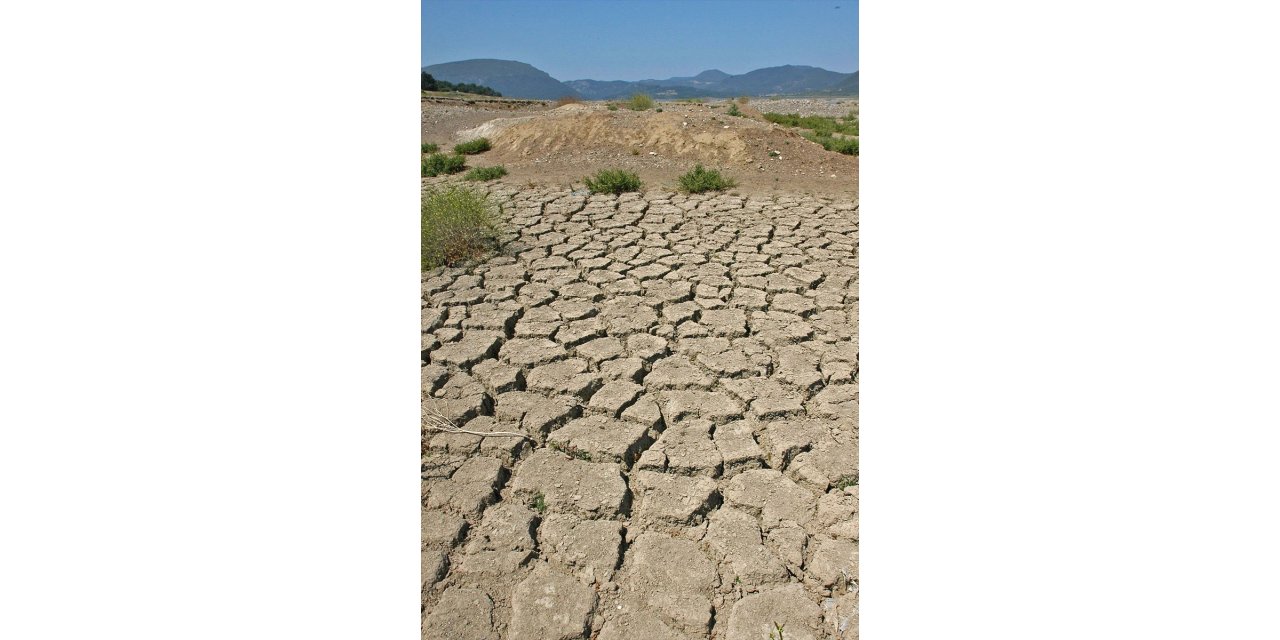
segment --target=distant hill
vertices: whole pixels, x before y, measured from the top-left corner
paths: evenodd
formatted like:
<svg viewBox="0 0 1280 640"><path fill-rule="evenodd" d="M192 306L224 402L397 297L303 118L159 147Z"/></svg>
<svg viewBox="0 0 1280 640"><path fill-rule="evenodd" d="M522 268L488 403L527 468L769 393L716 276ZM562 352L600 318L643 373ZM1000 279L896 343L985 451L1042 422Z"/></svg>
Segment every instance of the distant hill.
<svg viewBox="0 0 1280 640"><path fill-rule="evenodd" d="M566 96L578 96L577 92L539 69L522 62L491 59L474 59L427 66L422 68L423 72L430 74L436 79L454 83L466 83L490 87L507 97L535 99L555 99Z"/></svg>
<svg viewBox="0 0 1280 640"><path fill-rule="evenodd" d="M844 80L849 75L809 66L787 65L754 70L745 74L729 77L717 84L717 89L751 96L799 94L819 92L829 89Z"/></svg>
<svg viewBox="0 0 1280 640"><path fill-rule="evenodd" d="M833 95L848 95L857 96L859 87L858 80L858 72L854 72L846 78L822 93L829 93Z"/></svg>
<svg viewBox="0 0 1280 640"><path fill-rule="evenodd" d="M694 76L632 81L582 79L561 82L529 64L511 61L481 59L447 63L423 67L424 71L438 79L456 83L463 82L491 87L509 97L540 99L554 99L569 95L589 100L610 100L624 98L638 92L648 93L656 98L671 99L677 98L788 95L857 95L857 72L846 74L811 66L789 65L759 69L741 75L732 75L716 69L704 71Z"/></svg>

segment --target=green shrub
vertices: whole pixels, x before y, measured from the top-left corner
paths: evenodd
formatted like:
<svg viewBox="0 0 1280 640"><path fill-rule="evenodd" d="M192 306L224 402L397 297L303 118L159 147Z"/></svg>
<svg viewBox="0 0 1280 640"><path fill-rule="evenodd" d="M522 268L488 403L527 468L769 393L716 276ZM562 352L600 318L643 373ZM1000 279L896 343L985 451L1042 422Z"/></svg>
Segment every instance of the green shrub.
<svg viewBox="0 0 1280 640"><path fill-rule="evenodd" d="M422 154L434 153L438 151L438 145L433 143L422 143Z"/></svg>
<svg viewBox="0 0 1280 640"><path fill-rule="evenodd" d="M731 103L726 113L731 116L742 116L742 114L738 107L737 103Z"/></svg>
<svg viewBox="0 0 1280 640"><path fill-rule="evenodd" d="M663 110L662 108L659 108L655 109L655 111L661 113L659 112L663 112Z"/></svg>
<svg viewBox="0 0 1280 640"><path fill-rule="evenodd" d="M835 151L847 155L859 155L859 147L858 140L853 138L839 138L828 134L826 135L815 133L806 133L802 135L807 139L822 145L827 151Z"/></svg>
<svg viewBox="0 0 1280 640"><path fill-rule="evenodd" d="M693 170L679 177L679 183L681 190L691 193L701 193L707 191L719 191L736 186L736 182L721 175L719 171L706 169L698 163Z"/></svg>
<svg viewBox="0 0 1280 640"><path fill-rule="evenodd" d="M585 178L585 182L589 190L594 193L609 193L618 194L630 191L639 191L643 185L637 174L622 170L609 170L601 169L594 176Z"/></svg>
<svg viewBox="0 0 1280 640"><path fill-rule="evenodd" d="M464 180L473 181L487 181L496 179L508 175L504 166L493 166L491 167L478 167L471 170L464 176Z"/></svg>
<svg viewBox="0 0 1280 640"><path fill-rule="evenodd" d="M833 133L839 133L858 136L858 124L856 116L851 121L847 116L839 119L831 117L817 116L800 116L796 114L771 113L762 114L767 121L788 126L809 129L820 135L829 135Z"/></svg>
<svg viewBox="0 0 1280 640"><path fill-rule="evenodd" d="M654 100L649 96L645 94L637 93L632 96L628 102L628 107L632 110L637 111L641 111L653 108L654 104Z"/></svg>
<svg viewBox="0 0 1280 640"><path fill-rule="evenodd" d="M465 155L477 154L491 149L490 143L487 138L481 137L461 144L455 145L454 152L458 154L467 154Z"/></svg>
<svg viewBox="0 0 1280 640"><path fill-rule="evenodd" d="M441 153L434 153L423 160L422 165L422 176L434 177L440 175L457 173L461 171L465 168L465 158L460 155L449 155Z"/></svg>
<svg viewBox="0 0 1280 640"><path fill-rule="evenodd" d="M615 104L611 103L607 105L607 109L611 111L617 111L619 107Z"/></svg>
<svg viewBox="0 0 1280 640"><path fill-rule="evenodd" d="M431 190L424 195L421 207L421 264L423 271L442 265L455 265L467 260L478 257L496 245L497 228L496 216L501 210L490 202L486 196L459 186L450 186Z"/></svg>

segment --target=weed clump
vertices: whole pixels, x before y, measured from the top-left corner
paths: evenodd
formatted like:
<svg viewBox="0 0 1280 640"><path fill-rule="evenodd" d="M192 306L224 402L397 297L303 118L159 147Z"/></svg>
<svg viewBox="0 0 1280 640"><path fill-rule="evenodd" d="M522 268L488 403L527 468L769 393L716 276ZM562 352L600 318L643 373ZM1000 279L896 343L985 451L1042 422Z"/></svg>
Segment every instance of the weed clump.
<svg viewBox="0 0 1280 640"><path fill-rule="evenodd" d="M496 219L501 210L482 194L459 186L430 189L424 196L421 207L421 266L424 271L442 265L455 265L482 255L496 245L497 229Z"/></svg>
<svg viewBox="0 0 1280 640"><path fill-rule="evenodd" d="M422 161L422 176L432 177L460 172L465 168L465 158L460 155L449 155L441 153L433 153Z"/></svg>
<svg viewBox="0 0 1280 640"><path fill-rule="evenodd" d="M802 135L807 139L822 145L827 151L835 151L847 155L859 155L859 144L857 138L841 138L828 134L806 133Z"/></svg>
<svg viewBox="0 0 1280 640"><path fill-rule="evenodd" d="M439 148L437 144L431 143L422 143L422 153L425 154L433 153L437 152Z"/></svg>
<svg viewBox="0 0 1280 640"><path fill-rule="evenodd" d="M545 497L540 491L533 496L529 506L540 513L545 513L547 509L547 505L545 499Z"/></svg>
<svg viewBox="0 0 1280 640"><path fill-rule="evenodd" d="M612 170L602 169L597 172L594 177L588 177L584 179L589 190L594 193L606 193L619 194L631 191L639 191L643 185L637 173L620 170Z"/></svg>
<svg viewBox="0 0 1280 640"><path fill-rule="evenodd" d="M828 135L835 133L858 136L858 118L852 114L841 118L818 116L801 116L797 114L782 114L770 112L762 115L767 121L783 125L808 129L819 135Z"/></svg>
<svg viewBox="0 0 1280 640"><path fill-rule="evenodd" d="M607 105L607 109L610 111L617 111L619 107L617 106L619 105L611 103Z"/></svg>
<svg viewBox="0 0 1280 640"><path fill-rule="evenodd" d="M628 102L628 106L631 110L638 111L643 111L654 107L654 100L646 94L638 93L632 96Z"/></svg>
<svg viewBox="0 0 1280 640"><path fill-rule="evenodd" d="M469 181L490 181L507 175L507 171L504 166L500 166L482 167L478 167L471 170L465 175L463 179Z"/></svg>
<svg viewBox="0 0 1280 640"><path fill-rule="evenodd" d="M698 163L693 170L679 177L679 183L681 190L691 193L700 193L708 191L720 191L736 186L736 182L723 176L718 170L706 169Z"/></svg>
<svg viewBox="0 0 1280 640"><path fill-rule="evenodd" d="M734 103L730 103L728 110L726 111L727 115L741 117L743 113L738 109L738 104Z"/></svg>
<svg viewBox="0 0 1280 640"><path fill-rule="evenodd" d="M464 154L469 155L481 153L491 148L488 138L481 137L461 144L455 145L454 150L455 154Z"/></svg>

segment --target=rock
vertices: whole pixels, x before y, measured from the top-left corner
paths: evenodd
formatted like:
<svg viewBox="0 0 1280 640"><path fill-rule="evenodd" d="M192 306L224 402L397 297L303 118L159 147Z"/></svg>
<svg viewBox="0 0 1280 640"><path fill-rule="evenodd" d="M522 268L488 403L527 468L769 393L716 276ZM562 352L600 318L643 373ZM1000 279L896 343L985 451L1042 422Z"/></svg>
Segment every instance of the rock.
<svg viewBox="0 0 1280 640"><path fill-rule="evenodd" d="M598 600L594 591L571 576L548 565L540 565L513 591L511 622L508 630L510 640L578 640L588 638L591 616Z"/></svg>
<svg viewBox="0 0 1280 640"><path fill-rule="evenodd" d="M642 521L689 525L701 523L706 512L718 504L719 496L716 483L709 478L702 476L691 477L647 471L638 471L633 476L637 504L634 517Z"/></svg>
<svg viewBox="0 0 1280 640"><path fill-rule="evenodd" d="M620 558L620 548L622 544L622 526L619 522L607 520L584 520L572 515L552 514L545 519L538 530L539 544L544 556L572 570L580 570L591 575L594 581L601 584L611 580Z"/></svg>
<svg viewBox="0 0 1280 640"><path fill-rule="evenodd" d="M765 531L788 522L802 526L813 515L816 505L816 499L814 495L773 469L759 469L742 472L731 479L724 493L725 503L761 517L762 527Z"/></svg>
<svg viewBox="0 0 1280 640"><path fill-rule="evenodd" d="M588 410L602 413L607 416L612 417L618 416L623 408L630 405L643 391L643 386L627 380L615 380L605 384L593 395L587 406Z"/></svg>
<svg viewBox="0 0 1280 640"><path fill-rule="evenodd" d="M539 338L518 338L507 341L502 347L499 355L503 360L518 366L534 366L547 363L565 357L567 354L564 348L558 344L550 340Z"/></svg>
<svg viewBox="0 0 1280 640"><path fill-rule="evenodd" d="M626 592L664 624L685 633L706 635L711 620L711 599L715 576L715 566L695 542L676 538L660 533L642 533L635 541L628 552L632 558L625 581Z"/></svg>
<svg viewBox="0 0 1280 640"><path fill-rule="evenodd" d="M433 510L452 510L464 516L472 517L478 516L481 510L495 498L495 491L503 476L504 472L499 459L488 457L476 457L466 460L449 479L434 483L428 487L427 508Z"/></svg>
<svg viewBox="0 0 1280 640"><path fill-rule="evenodd" d="M857 542L849 540L839 540L823 537L816 539L816 544L811 545L812 551L810 558L806 565L806 573L824 588L848 584L857 580L857 567L858 547Z"/></svg>
<svg viewBox="0 0 1280 640"><path fill-rule="evenodd" d="M503 334L493 331L466 331L459 341L446 344L438 348L431 353L432 362L464 368L468 368L486 358L492 357L503 338Z"/></svg>
<svg viewBox="0 0 1280 640"><path fill-rule="evenodd" d="M550 513L573 513L585 517L607 518L619 514L628 490L616 464L587 462L573 459L564 454L548 449L538 449L516 468L512 491L523 503L530 504L540 495Z"/></svg>
<svg viewBox="0 0 1280 640"><path fill-rule="evenodd" d="M486 593L478 589L459 587L448 587L444 592L435 606L428 610L423 625L424 638L447 638L461 640L496 640L500 637L493 631L493 601Z"/></svg>
<svg viewBox="0 0 1280 640"><path fill-rule="evenodd" d="M722 475L727 479L743 471L763 467L764 453L753 437L752 423L744 421L737 421L718 427L714 433L713 441L722 456Z"/></svg>
<svg viewBox="0 0 1280 640"><path fill-rule="evenodd" d="M572 420L549 435L547 441L551 446L560 448L574 456L596 462L608 461L621 463L629 467L643 448L649 444L648 427L644 424L597 415Z"/></svg>
<svg viewBox="0 0 1280 640"><path fill-rule="evenodd" d="M725 640L761 640L769 637L769 633L775 633L776 626L781 626L785 640L819 640L824 637L822 630L822 613L818 605L806 596L803 588L797 584L790 584L747 596L734 604L729 616Z"/></svg>

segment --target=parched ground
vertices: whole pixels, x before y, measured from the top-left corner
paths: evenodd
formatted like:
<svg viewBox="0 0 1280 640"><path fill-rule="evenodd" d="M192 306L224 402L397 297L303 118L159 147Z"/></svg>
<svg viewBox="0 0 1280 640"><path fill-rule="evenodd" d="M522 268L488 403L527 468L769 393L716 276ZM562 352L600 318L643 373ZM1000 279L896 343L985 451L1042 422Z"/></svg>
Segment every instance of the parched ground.
<svg viewBox="0 0 1280 640"><path fill-rule="evenodd" d="M539 640L666 640L670 639L765 640L782 624L786 640L857 637L858 208L854 197L838 193L681 195L658 188L620 196L600 196L544 184L528 185L516 177L483 188L505 207L500 254L475 265L422 274L422 397L424 414L476 432L517 432L526 438L423 431L423 638ZM424 188L454 179L424 179Z"/></svg>

